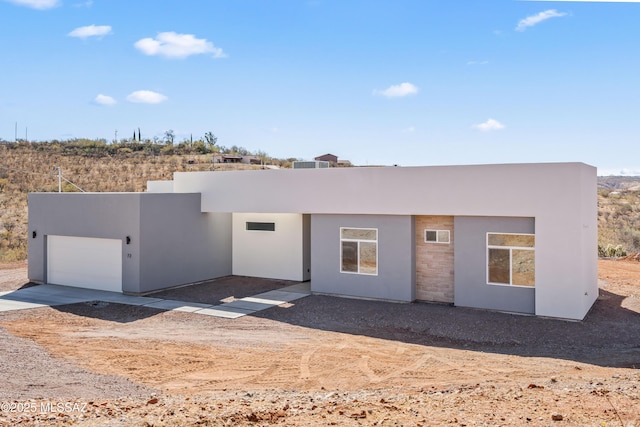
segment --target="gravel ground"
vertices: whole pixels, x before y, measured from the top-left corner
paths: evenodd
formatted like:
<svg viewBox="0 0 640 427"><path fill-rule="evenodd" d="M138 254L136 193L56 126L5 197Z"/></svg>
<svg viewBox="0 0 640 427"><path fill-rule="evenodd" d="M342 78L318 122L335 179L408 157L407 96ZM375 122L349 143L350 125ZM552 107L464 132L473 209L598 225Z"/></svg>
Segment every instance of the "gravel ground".
<svg viewBox="0 0 640 427"><path fill-rule="evenodd" d="M461 349L531 357L550 357L614 367L627 367L640 368L640 318L638 313L619 306L622 298L601 289L601 297L584 321L576 322L470 309L437 304L392 304L374 301L353 300L323 296L311 296L299 301L295 310L274 309L256 313L255 316L306 327L392 340L421 345Z"/></svg>
<svg viewBox="0 0 640 427"><path fill-rule="evenodd" d="M597 303L583 322L572 322L430 304L399 304L319 296L310 297L234 320L114 304L81 304L0 314L0 366L4 375L0 396L0 425L160 426L165 425L431 425L636 426L640 423L640 263L600 261L601 290ZM251 295L292 283L244 278L225 278L196 286L163 292L162 297L209 303ZM0 278L0 288L20 288L20 268Z"/></svg>
<svg viewBox="0 0 640 427"><path fill-rule="evenodd" d="M109 398L116 398L124 396L137 397L147 396L158 391L135 383L123 377L111 375L102 375L83 369L72 363L53 357L43 348L31 340L14 336L0 328L0 372L2 372L2 387L0 387L0 401L32 399L50 399L75 398L82 396L88 399Z"/></svg>
<svg viewBox="0 0 640 427"><path fill-rule="evenodd" d="M0 292L5 291L9 291L25 287L33 286L33 284L29 283L26 278L26 270L27 266L26 261L21 262L17 262L4 264L0 264Z"/></svg>

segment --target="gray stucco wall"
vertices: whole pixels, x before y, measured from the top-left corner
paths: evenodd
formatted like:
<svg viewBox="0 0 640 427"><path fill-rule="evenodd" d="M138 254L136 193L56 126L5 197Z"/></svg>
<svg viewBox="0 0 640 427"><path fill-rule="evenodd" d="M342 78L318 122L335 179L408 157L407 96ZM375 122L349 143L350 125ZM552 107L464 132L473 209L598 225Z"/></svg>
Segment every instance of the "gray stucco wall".
<svg viewBox="0 0 640 427"><path fill-rule="evenodd" d="M138 293L227 275L231 274L231 214L200 213L200 194L124 193L33 193L28 196L29 216L28 276L31 281L46 282L46 235L54 235L118 239L122 240L122 268L123 292ZM32 231L37 231L37 238L31 238ZM127 236L131 238L130 244L124 243Z"/></svg>
<svg viewBox="0 0 640 427"><path fill-rule="evenodd" d="M130 193L33 193L28 195L29 219L28 262L28 276L31 281L46 282L46 235L119 239L123 241L122 277L124 290L136 290L140 277L139 255L140 251L140 230L139 226L140 210L140 194ZM124 242L126 236L131 236L131 244L126 246ZM31 237L34 230L38 233L35 239ZM126 253L132 254L131 259L127 259Z"/></svg>
<svg viewBox="0 0 640 427"><path fill-rule="evenodd" d="M454 218L455 235L454 240L454 302L456 306L462 306L525 313L535 314L535 289L511 286L493 285L487 284L487 259L486 232L523 233L531 234L535 233L535 220L531 218L477 217L458 217Z"/></svg>
<svg viewBox="0 0 640 427"><path fill-rule="evenodd" d="M374 215L311 215L311 288L313 292L368 298L375 298L399 301L413 301L415 297L415 261L414 220L412 216ZM378 228L378 276L340 273L340 227L371 228Z"/></svg>
<svg viewBox="0 0 640 427"><path fill-rule="evenodd" d="M146 193L142 195L140 214L140 235L141 240L140 263L141 267L139 292L146 292L186 283L190 283L223 276L231 275L231 214L200 213L200 194L182 194Z"/></svg>

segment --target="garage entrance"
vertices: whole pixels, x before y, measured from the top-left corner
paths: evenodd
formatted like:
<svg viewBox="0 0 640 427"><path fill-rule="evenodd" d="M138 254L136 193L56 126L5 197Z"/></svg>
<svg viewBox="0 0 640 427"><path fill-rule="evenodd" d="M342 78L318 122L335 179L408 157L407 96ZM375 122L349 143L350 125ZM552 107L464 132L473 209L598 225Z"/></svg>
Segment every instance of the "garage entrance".
<svg viewBox="0 0 640 427"><path fill-rule="evenodd" d="M122 292L122 241L118 239L93 238L49 235L47 239L47 283L109 291Z"/></svg>

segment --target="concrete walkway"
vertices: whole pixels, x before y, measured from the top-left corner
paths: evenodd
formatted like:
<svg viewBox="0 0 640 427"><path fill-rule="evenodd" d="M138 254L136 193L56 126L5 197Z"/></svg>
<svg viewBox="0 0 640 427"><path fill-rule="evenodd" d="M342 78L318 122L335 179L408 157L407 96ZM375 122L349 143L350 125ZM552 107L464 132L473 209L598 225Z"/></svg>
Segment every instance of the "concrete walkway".
<svg viewBox="0 0 640 427"><path fill-rule="evenodd" d="M120 293L56 285L38 285L14 291L0 292L0 312L79 303L93 301L98 301L154 308L162 310L180 311L233 319L296 300L310 295L309 283L307 282L283 288L266 292L219 305L213 305L157 298L125 295Z"/></svg>

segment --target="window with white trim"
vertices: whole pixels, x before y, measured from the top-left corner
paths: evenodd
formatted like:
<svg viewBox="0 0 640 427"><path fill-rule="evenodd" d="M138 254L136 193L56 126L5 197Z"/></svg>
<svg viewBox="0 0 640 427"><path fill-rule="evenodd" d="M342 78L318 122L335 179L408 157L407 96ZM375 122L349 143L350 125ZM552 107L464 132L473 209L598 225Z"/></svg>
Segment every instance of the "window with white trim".
<svg viewBox="0 0 640 427"><path fill-rule="evenodd" d="M373 275L377 275L377 266L378 262L377 255L377 240L378 230L374 228L352 228L340 227L340 272L347 273Z"/></svg>
<svg viewBox="0 0 640 427"><path fill-rule="evenodd" d="M424 229L424 241L427 243L439 243L450 244L450 230L434 230Z"/></svg>
<svg viewBox="0 0 640 427"><path fill-rule="evenodd" d="M499 233L487 233L487 283L490 284L535 287L535 235L531 234Z"/></svg>

